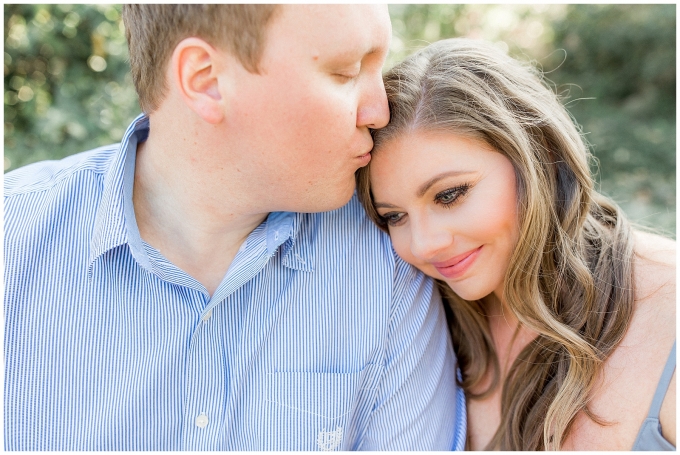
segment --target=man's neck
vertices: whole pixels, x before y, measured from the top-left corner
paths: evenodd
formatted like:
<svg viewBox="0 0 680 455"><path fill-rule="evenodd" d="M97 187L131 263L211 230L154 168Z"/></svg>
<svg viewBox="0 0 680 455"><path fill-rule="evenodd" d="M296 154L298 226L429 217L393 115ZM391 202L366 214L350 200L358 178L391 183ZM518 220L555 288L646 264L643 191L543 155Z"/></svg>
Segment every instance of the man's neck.
<svg viewBox="0 0 680 455"><path fill-rule="evenodd" d="M200 144L155 135L152 128L148 141L138 144L134 178L133 199L136 219L141 238L159 251L170 261L205 286L210 295L214 294L244 240L266 217L268 213L258 213L248 206L247 198L240 197L235 186L233 192L219 184L221 179L210 179L210 172L202 168L193 157L200 153ZM192 144L182 148L176 148L178 144Z"/></svg>

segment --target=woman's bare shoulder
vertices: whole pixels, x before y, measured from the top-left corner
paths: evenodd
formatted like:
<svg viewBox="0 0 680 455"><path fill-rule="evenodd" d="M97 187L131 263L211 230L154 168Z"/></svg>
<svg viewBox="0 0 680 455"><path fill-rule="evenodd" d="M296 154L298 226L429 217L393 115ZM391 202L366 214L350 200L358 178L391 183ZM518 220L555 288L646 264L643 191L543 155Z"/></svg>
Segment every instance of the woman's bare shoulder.
<svg viewBox="0 0 680 455"><path fill-rule="evenodd" d="M642 375L649 375L655 390L661 370L667 359L672 343L676 336L676 241L646 232L634 231L635 248L634 271L636 307L629 331L622 343L625 347L626 341L645 338L647 342L638 344L649 360L649 365L637 365L648 368L648 372ZM675 374L672 383L667 391L659 417L664 437L672 443L676 444L675 420Z"/></svg>
<svg viewBox="0 0 680 455"><path fill-rule="evenodd" d="M675 326L676 303L675 294L675 241L652 234L636 231L633 235L634 248L633 281L635 296L634 311L627 330L621 342L606 361L596 386L589 407L593 413L613 424L601 426L584 416L576 418L574 431L574 447L583 449L591 447L583 442L600 439L610 449L629 450L647 414L660 377L676 335ZM664 436L675 443L675 411L667 401L676 399L674 387L668 394L662 410L661 420Z"/></svg>
<svg viewBox="0 0 680 455"><path fill-rule="evenodd" d="M661 305L675 307L676 277L676 241L661 236L640 231L634 231L634 249L635 253L634 264L634 280L636 290L635 294L636 300L639 304L652 300Z"/></svg>
<svg viewBox="0 0 680 455"><path fill-rule="evenodd" d="M675 266L676 256L676 241L672 239L659 235L634 229L633 236L635 247L635 252L642 257L650 260Z"/></svg>
<svg viewBox="0 0 680 455"><path fill-rule="evenodd" d="M633 273L635 304L634 314L625 341L636 343L644 340L641 345L657 342L667 344L675 338L676 290L676 241L656 235L638 231L634 231L634 252Z"/></svg>

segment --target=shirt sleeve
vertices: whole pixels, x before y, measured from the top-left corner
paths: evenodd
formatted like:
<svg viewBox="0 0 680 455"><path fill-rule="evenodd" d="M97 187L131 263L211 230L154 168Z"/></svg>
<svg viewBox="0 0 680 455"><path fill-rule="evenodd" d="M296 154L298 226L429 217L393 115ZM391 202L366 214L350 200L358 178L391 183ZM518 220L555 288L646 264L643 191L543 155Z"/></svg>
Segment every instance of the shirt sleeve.
<svg viewBox="0 0 680 455"><path fill-rule="evenodd" d="M465 431L465 411L456 382L456 362L449 335L440 296L433 281L399 259L397 259L393 299L394 306L390 316L387 342L384 361L385 365L384 375L379 385L378 397L360 447L361 450L450 450L460 447L460 433Z"/></svg>

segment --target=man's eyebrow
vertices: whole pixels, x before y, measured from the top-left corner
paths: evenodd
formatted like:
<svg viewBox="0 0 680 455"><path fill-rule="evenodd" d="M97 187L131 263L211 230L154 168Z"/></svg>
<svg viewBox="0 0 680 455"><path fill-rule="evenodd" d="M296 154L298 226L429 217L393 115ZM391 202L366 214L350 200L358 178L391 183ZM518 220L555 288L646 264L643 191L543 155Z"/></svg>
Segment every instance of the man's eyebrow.
<svg viewBox="0 0 680 455"><path fill-rule="evenodd" d="M371 47L364 55L370 55L384 51L385 48L380 46L373 46L375 47Z"/></svg>
<svg viewBox="0 0 680 455"><path fill-rule="evenodd" d="M378 53L385 51L381 46L374 46L368 49L359 47L339 53L338 56L339 58L344 59L353 60L358 58L363 59L364 57L372 55Z"/></svg>
<svg viewBox="0 0 680 455"><path fill-rule="evenodd" d="M475 173L472 171L449 171L438 174L427 181L422 185L421 185L416 193L418 197L422 197L434 184L443 179L449 177Z"/></svg>

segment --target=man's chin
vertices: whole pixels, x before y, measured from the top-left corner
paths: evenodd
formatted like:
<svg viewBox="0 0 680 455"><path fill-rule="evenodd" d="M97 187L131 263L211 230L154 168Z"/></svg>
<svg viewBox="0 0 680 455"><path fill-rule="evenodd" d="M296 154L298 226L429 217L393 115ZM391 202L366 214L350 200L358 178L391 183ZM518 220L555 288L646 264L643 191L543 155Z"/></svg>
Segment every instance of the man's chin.
<svg viewBox="0 0 680 455"><path fill-rule="evenodd" d="M313 199L306 201L302 204L295 204L299 207L292 211L310 213L326 212L336 210L346 205L351 199L354 194L355 188L354 178L352 179L351 184L344 188L340 189L327 188L324 190L319 190Z"/></svg>

